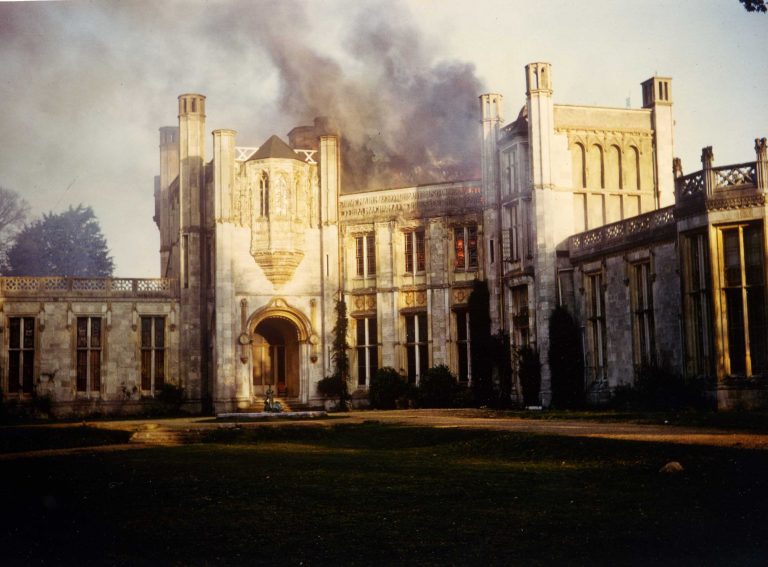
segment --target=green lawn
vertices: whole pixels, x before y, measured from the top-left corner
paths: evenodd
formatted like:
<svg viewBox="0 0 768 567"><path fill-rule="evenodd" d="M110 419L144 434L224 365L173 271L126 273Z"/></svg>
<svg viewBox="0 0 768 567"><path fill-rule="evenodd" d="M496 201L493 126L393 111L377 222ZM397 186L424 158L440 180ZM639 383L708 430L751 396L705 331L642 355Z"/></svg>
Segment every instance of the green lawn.
<svg viewBox="0 0 768 567"><path fill-rule="evenodd" d="M0 462L0 546L3 564L104 565L211 565L230 564L345 565L624 564L723 565L765 564L768 553L768 453L745 450L528 435L475 430L416 428L366 424L318 428L280 427L221 432L229 438L213 444L18 459ZM683 463L686 472L671 476L657 472L664 463L674 459Z"/></svg>

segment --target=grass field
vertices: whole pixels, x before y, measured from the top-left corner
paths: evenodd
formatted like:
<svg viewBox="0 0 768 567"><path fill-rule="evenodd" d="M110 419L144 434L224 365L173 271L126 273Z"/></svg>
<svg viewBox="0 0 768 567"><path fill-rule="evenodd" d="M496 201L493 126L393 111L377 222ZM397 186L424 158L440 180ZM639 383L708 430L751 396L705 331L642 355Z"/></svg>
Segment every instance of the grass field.
<svg viewBox="0 0 768 567"><path fill-rule="evenodd" d="M0 461L0 548L4 565L221 565L228 564L343 565L514 565L518 564L575 565L763 565L768 557L768 454L759 451L532 435L476 430L421 428L364 424L317 428L258 428L232 432L226 443L29 457ZM659 474L659 468L669 460L680 460L686 471L676 475Z"/></svg>

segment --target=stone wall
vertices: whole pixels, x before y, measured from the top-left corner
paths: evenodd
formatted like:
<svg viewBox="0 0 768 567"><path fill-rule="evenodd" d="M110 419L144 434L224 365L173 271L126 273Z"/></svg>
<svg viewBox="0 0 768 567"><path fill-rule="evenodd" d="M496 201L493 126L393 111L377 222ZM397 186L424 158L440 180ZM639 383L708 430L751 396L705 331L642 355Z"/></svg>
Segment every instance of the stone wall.
<svg viewBox="0 0 768 567"><path fill-rule="evenodd" d="M164 360L165 382L185 387L185 377L179 374L180 344L178 328L179 304L172 294L173 281L167 280L45 278L0 278L0 317L2 349L0 356L0 374L4 398L30 404L35 396L49 395L54 404L54 412L59 415L76 414L119 414L145 411L156 392L141 389L141 316L162 317L164 324ZM9 351L11 336L11 318L34 318L34 335L33 392L9 393ZM76 340L78 317L98 318L101 325L101 344L99 365L101 377L99 389L77 390ZM188 400L189 411L199 411L199 400Z"/></svg>

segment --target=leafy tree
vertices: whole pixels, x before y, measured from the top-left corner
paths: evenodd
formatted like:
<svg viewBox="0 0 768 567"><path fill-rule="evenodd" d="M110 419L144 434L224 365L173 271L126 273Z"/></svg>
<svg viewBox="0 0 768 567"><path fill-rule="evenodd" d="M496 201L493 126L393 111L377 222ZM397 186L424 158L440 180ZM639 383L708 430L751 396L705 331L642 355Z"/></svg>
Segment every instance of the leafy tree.
<svg viewBox="0 0 768 567"><path fill-rule="evenodd" d="M59 214L49 213L25 227L19 232L13 245L8 251L8 275L17 276L46 276L110 277L114 269L114 264L98 221L91 208L80 205Z"/></svg>
<svg viewBox="0 0 768 567"><path fill-rule="evenodd" d="M0 187L0 268L6 263L6 255L13 242L16 235L23 225L29 212L29 206L25 200L21 198L19 194L14 191Z"/></svg>
<svg viewBox="0 0 768 567"><path fill-rule="evenodd" d="M561 408L572 408L581 406L584 402L584 390L581 336L578 326L573 318L565 307L559 305L553 311L549 321L549 327L550 345L548 359L551 373L552 405Z"/></svg>
<svg viewBox="0 0 768 567"><path fill-rule="evenodd" d="M746 10L750 12L759 12L764 13L768 12L768 5L766 5L766 0L739 0Z"/></svg>
<svg viewBox="0 0 768 567"><path fill-rule="evenodd" d="M333 374L320 380L317 387L320 394L329 397L339 397L338 409L343 410L347 409L350 397L348 387L349 360L348 356L347 331L348 325L346 303L342 300L337 300L336 305L337 320L333 330L334 336L332 347L332 359L335 369Z"/></svg>

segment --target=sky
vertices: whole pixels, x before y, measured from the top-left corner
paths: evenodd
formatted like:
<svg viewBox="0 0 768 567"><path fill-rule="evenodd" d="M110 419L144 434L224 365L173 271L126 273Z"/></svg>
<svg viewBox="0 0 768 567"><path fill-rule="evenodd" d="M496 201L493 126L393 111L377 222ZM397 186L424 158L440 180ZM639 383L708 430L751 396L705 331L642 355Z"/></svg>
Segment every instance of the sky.
<svg viewBox="0 0 768 567"><path fill-rule="evenodd" d="M159 277L158 232L152 220L154 177L159 172L158 127L177 124L177 95L189 92L206 94L207 130L235 128L238 146L257 146L273 134L281 135L321 114L335 116L351 141L366 139L380 163L398 166L400 158L420 149L443 166L477 135L476 97L486 91L503 94L505 119L512 122L525 102L524 65L537 60L552 63L554 103L623 107L641 105L640 82L654 75L672 77L675 155L682 158L684 172L700 169L701 147L713 146L716 165L754 160L754 138L768 136L768 14L748 14L736 0L646 0L630 2L611 0L356 0L270 1L186 0L0 2L0 186L17 191L31 204L33 217L82 204L94 208L116 263L116 277ZM443 118L420 122L427 115Z"/></svg>

